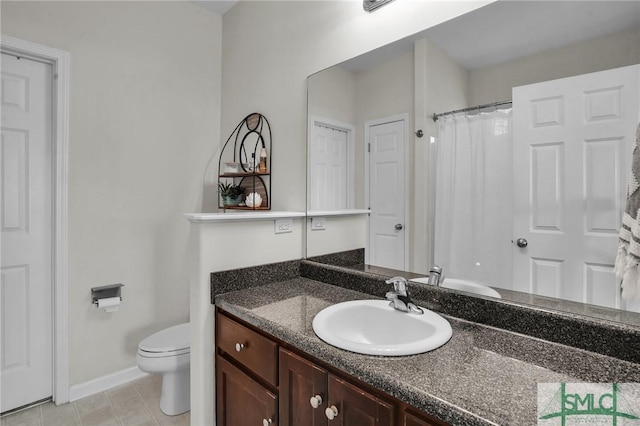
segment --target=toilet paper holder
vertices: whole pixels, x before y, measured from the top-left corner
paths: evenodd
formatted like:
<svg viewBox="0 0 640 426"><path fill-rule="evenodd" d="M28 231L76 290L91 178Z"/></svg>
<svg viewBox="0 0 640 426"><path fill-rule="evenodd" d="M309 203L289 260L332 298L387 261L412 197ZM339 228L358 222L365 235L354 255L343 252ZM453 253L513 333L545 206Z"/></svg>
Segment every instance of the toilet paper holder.
<svg viewBox="0 0 640 426"><path fill-rule="evenodd" d="M98 306L98 300L102 299L118 297L122 302L121 289L124 285L120 283L115 284L91 288L92 303Z"/></svg>

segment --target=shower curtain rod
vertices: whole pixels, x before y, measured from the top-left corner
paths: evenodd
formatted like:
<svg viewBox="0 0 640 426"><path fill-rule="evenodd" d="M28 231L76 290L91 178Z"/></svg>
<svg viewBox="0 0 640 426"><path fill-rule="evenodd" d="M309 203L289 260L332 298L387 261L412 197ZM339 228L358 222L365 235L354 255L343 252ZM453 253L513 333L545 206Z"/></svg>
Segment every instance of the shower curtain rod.
<svg viewBox="0 0 640 426"><path fill-rule="evenodd" d="M509 104L512 104L512 100L504 100L506 101L501 101L470 107L465 108L451 111L437 114L433 113L433 119L435 123L440 117L461 112L467 112L472 111L479 110L490 107L496 107Z"/></svg>

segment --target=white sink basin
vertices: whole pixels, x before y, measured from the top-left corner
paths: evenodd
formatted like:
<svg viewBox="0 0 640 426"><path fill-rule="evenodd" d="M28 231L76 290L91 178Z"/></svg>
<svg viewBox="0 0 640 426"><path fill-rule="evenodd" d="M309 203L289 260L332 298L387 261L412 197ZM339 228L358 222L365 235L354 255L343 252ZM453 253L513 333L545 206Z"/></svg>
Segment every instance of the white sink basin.
<svg viewBox="0 0 640 426"><path fill-rule="evenodd" d="M313 329L317 336L327 343L336 347L358 353L370 355L393 356L401 356L421 353L433 350L443 345L451 338L452 330L449 322L435 312L422 308L424 313L420 315L398 311L389 305L389 300L357 300L335 304L322 310L313 319Z"/></svg>
<svg viewBox="0 0 640 426"><path fill-rule="evenodd" d="M496 298L501 299L501 295L494 289L484 284L468 280L451 278L446 277L440 285L440 287L445 288L462 291L475 294L493 297ZM409 281L423 284L427 284L428 280L428 277L411 279Z"/></svg>

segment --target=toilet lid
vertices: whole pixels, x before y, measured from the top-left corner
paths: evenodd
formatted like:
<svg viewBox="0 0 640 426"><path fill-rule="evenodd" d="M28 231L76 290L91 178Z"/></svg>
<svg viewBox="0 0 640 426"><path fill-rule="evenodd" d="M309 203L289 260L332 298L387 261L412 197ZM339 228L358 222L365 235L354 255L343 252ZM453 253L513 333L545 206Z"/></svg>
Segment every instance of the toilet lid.
<svg viewBox="0 0 640 426"><path fill-rule="evenodd" d="M148 352L164 352L177 351L190 348L190 322L167 328L151 335L143 340L139 344L139 349Z"/></svg>

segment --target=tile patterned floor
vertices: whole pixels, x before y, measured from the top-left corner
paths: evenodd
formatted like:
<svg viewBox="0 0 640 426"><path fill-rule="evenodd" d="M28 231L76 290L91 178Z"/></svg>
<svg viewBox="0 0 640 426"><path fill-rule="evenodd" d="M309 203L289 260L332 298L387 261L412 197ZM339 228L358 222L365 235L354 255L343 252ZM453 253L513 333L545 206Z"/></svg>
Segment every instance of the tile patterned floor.
<svg viewBox="0 0 640 426"><path fill-rule="evenodd" d="M67 404L57 406L52 403L48 403L0 418L0 426L151 426L190 426L190 412L177 416L166 416L160 411L159 406L162 378L158 375L150 375L122 386Z"/></svg>

